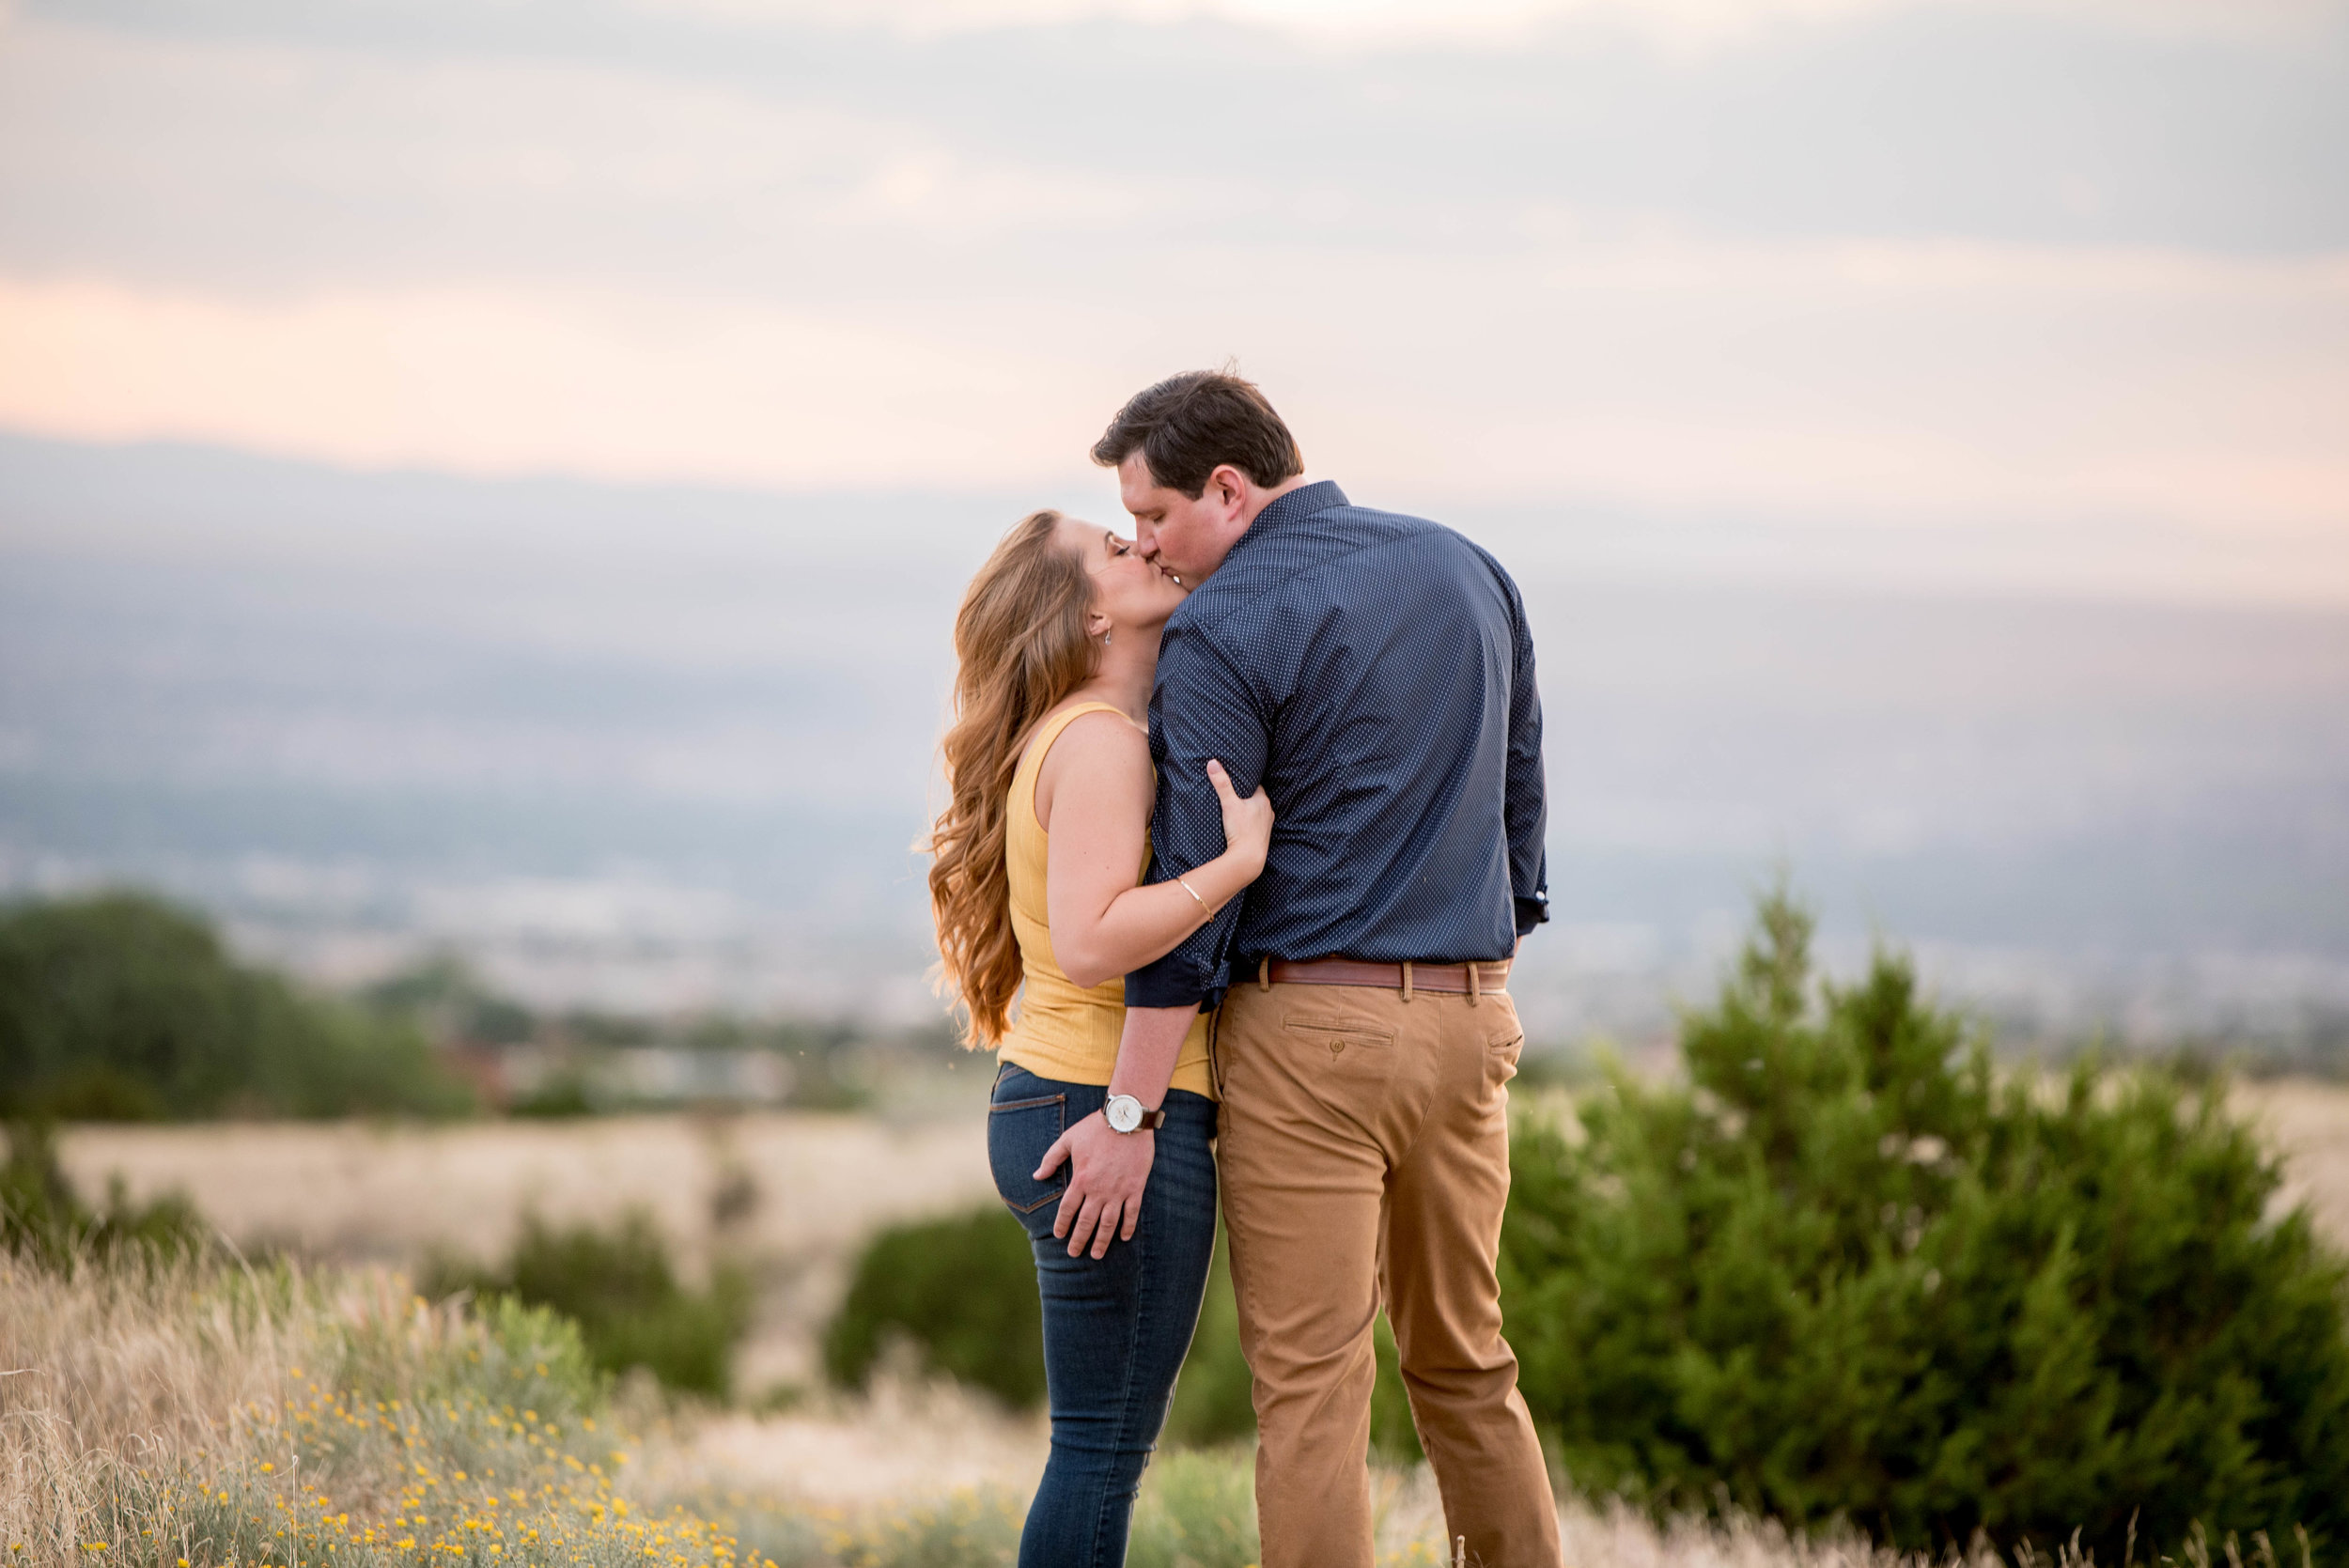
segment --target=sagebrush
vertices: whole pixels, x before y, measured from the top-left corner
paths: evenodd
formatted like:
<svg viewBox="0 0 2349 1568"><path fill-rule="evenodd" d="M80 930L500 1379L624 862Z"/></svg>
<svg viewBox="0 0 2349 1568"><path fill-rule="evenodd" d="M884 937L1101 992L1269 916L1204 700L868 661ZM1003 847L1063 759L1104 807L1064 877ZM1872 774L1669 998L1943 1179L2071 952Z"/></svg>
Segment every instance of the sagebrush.
<svg viewBox="0 0 2349 1568"><path fill-rule="evenodd" d="M615 1374L641 1367L671 1389L723 1399L731 1390L734 1351L749 1326L753 1303L750 1279L739 1265L721 1260L704 1289L690 1289L677 1278L667 1239L649 1212L633 1209L609 1229L587 1223L556 1225L528 1214L505 1261L490 1267L444 1256L426 1270L426 1288L435 1297L468 1291L485 1298L506 1297L559 1312L578 1326L587 1355L599 1368Z"/></svg>

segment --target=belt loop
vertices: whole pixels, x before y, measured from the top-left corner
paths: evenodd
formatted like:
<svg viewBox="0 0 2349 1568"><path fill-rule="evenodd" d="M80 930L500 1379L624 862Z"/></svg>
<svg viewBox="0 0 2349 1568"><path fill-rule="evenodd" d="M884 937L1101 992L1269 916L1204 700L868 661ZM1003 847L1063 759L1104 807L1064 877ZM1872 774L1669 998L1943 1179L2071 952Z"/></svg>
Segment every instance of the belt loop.
<svg viewBox="0 0 2349 1568"><path fill-rule="evenodd" d="M1466 963L1469 1003L1471 1007L1478 1005L1481 999L1480 981L1480 965L1472 959Z"/></svg>
<svg viewBox="0 0 2349 1568"><path fill-rule="evenodd" d="M1259 970L1257 979L1260 992L1268 993L1272 987L1269 974L1270 957L1267 955L1260 957Z"/></svg>
<svg viewBox="0 0 2349 1568"><path fill-rule="evenodd" d="M1413 972L1411 961L1406 960L1401 963L1401 998L1404 1002L1408 1003L1412 999Z"/></svg>

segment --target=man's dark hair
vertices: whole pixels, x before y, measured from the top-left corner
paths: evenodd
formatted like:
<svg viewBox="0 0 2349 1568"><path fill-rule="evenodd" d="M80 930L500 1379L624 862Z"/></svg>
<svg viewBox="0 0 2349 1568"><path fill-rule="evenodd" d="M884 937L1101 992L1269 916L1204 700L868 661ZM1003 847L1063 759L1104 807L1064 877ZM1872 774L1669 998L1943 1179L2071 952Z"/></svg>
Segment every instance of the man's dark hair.
<svg viewBox="0 0 2349 1568"><path fill-rule="evenodd" d="M1197 499L1216 468L1229 463L1259 486L1268 489L1303 473L1302 455L1291 432L1256 386L1232 372L1200 370L1174 375L1138 393L1120 410L1090 454L1097 464L1113 468L1138 449L1156 482Z"/></svg>

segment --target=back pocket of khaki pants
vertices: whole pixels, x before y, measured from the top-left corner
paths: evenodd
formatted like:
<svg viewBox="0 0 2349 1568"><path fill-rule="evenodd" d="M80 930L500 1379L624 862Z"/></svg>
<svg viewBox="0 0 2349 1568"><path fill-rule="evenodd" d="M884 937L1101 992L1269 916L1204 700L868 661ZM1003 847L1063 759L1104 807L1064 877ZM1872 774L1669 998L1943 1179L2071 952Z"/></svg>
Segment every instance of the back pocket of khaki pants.
<svg viewBox="0 0 2349 1568"><path fill-rule="evenodd" d="M1325 1056L1338 1071L1373 1072L1391 1070L1393 1058L1394 1034L1336 1017L1299 1015L1283 1018L1283 1033L1293 1042L1307 1047L1316 1057Z"/></svg>

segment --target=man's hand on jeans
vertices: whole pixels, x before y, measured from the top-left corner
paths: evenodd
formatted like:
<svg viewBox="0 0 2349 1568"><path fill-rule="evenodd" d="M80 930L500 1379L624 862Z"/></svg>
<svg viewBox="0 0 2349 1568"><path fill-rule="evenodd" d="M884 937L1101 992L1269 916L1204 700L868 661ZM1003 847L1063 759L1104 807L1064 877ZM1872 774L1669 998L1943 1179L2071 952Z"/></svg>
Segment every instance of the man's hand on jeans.
<svg viewBox="0 0 2349 1568"><path fill-rule="evenodd" d="M1072 1165L1068 1184L1061 1197L1054 1226L1055 1237L1067 1237L1069 1256L1081 1256L1090 1239L1093 1258L1104 1257L1112 1239L1132 1239L1138 1223L1142 1199L1155 1157L1155 1132L1147 1129L1122 1135L1109 1126L1102 1112L1096 1111L1065 1131L1045 1155L1034 1178L1046 1181L1066 1158Z"/></svg>

